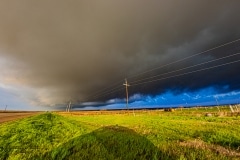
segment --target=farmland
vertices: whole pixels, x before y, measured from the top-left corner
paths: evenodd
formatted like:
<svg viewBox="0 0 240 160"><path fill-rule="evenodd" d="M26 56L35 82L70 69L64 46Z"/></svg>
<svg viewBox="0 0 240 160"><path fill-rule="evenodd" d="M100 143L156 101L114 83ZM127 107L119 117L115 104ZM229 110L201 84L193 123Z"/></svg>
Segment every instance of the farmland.
<svg viewBox="0 0 240 160"><path fill-rule="evenodd" d="M54 113L48 112L7 123L0 124L0 159L97 159L192 159L240 159L240 116L237 114L231 114L228 107L221 107L220 112L215 108L183 109L179 109L173 112L165 112L161 110L157 110L151 111L147 110L139 111L121 111L111 112L107 111L89 112L69 112L71 113L58 112ZM207 113L212 116L206 116Z"/></svg>
<svg viewBox="0 0 240 160"><path fill-rule="evenodd" d="M38 113L40 112L23 112L19 111L11 112L7 111L9 112L4 111L0 111L0 123L11 121L18 119L27 117L35 115Z"/></svg>

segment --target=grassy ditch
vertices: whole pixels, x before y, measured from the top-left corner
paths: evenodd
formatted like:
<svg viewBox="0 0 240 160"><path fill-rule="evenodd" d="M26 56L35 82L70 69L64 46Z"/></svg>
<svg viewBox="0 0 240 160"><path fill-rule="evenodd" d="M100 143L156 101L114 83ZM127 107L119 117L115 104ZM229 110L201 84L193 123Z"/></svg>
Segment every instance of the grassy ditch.
<svg viewBox="0 0 240 160"><path fill-rule="evenodd" d="M98 115L66 115L62 116L57 114L47 113L0 125L0 159L75 159L145 159L240 159L240 126L240 117L212 117L198 116L202 113L197 114L182 111L177 113L173 113L152 111L153 114L145 112L132 114Z"/></svg>

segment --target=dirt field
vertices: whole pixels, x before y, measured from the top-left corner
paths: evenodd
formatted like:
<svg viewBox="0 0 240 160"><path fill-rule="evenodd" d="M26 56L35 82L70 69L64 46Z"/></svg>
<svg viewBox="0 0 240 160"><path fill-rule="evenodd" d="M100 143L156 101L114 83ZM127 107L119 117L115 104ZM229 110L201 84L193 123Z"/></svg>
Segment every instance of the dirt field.
<svg viewBox="0 0 240 160"><path fill-rule="evenodd" d="M26 117L35 115L41 113L39 112L0 112L0 123L2 123L15 120L17 119L24 118Z"/></svg>

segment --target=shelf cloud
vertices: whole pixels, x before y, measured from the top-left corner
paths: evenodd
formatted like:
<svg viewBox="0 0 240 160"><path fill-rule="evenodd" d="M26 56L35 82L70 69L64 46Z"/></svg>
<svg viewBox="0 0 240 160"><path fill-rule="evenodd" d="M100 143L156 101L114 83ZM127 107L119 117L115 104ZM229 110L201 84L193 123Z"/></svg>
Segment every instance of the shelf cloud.
<svg viewBox="0 0 240 160"><path fill-rule="evenodd" d="M140 0L124 0L118 1L106 0L102 1L96 0L91 1L87 0L75 1L54 0L50 1L44 0L38 1L26 0L22 1L14 0L1 0L0 5L0 64L1 70L0 83L9 86L20 86L29 89L19 92L22 96L39 105L51 105L64 103L70 99L76 102L97 101L106 101L110 99L124 97L124 78L129 78L130 85L141 79L165 73L240 52L240 41L235 42L192 58L134 77L133 76L151 69L164 65L240 38L240 20L239 1L198 1L187 0L179 1L175 0L163 1L152 0L148 1ZM240 89L239 82L240 78L239 73L240 63L236 63L187 75L165 79L164 78L204 68L235 61L240 59L239 54L219 61L180 71L158 77L164 79L156 81L130 87L129 91L130 95L137 94L155 95L172 89L176 94L184 90L195 90L211 86L221 89L230 90ZM121 90L106 94L110 90L119 86ZM92 96L97 92L99 96ZM106 87L110 88L103 92ZM153 78L145 81L155 80Z"/></svg>

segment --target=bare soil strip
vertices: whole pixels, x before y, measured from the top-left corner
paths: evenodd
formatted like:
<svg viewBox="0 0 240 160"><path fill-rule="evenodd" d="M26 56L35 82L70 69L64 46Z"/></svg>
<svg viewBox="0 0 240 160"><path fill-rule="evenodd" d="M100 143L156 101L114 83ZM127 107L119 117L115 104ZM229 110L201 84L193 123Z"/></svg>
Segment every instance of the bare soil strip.
<svg viewBox="0 0 240 160"><path fill-rule="evenodd" d="M40 113L38 112L31 112L25 113L27 112L20 113L22 112L14 113L7 113L9 112L3 113L3 112L1 113L0 111L0 123L2 123L15 120L31 116L38 114Z"/></svg>

